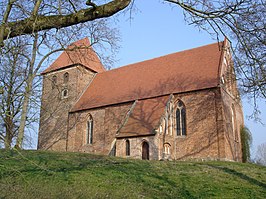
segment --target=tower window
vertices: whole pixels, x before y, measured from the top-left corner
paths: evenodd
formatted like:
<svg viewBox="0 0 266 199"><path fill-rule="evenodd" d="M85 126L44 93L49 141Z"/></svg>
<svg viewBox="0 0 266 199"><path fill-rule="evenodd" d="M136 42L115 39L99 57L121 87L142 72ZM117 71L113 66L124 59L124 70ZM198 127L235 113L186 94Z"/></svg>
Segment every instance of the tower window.
<svg viewBox="0 0 266 199"><path fill-rule="evenodd" d="M67 83L69 80L69 73L67 72L65 73L64 74L64 78L63 76L64 80L64 83Z"/></svg>
<svg viewBox="0 0 266 199"><path fill-rule="evenodd" d="M52 89L54 89L56 85L57 81L57 76L55 74L52 78Z"/></svg>
<svg viewBox="0 0 266 199"><path fill-rule="evenodd" d="M64 89L62 92L62 98L67 98L68 96L68 89Z"/></svg>
<svg viewBox="0 0 266 199"><path fill-rule="evenodd" d="M186 110L183 102L182 101L178 101L177 105L176 114L176 128L177 136L185 136L186 134Z"/></svg>

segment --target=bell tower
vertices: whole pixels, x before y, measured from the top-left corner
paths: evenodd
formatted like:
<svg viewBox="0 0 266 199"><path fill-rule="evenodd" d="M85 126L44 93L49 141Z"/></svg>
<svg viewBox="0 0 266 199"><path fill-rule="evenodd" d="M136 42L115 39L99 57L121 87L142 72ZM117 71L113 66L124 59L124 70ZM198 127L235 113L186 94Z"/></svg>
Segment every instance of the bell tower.
<svg viewBox="0 0 266 199"><path fill-rule="evenodd" d="M38 140L38 149L45 150L66 151L66 141L68 125L68 115L70 110L97 73L104 72L105 70L96 54L90 46L89 38L86 38L73 43L67 48L46 70L42 72L43 78L43 84L41 104L40 122Z"/></svg>

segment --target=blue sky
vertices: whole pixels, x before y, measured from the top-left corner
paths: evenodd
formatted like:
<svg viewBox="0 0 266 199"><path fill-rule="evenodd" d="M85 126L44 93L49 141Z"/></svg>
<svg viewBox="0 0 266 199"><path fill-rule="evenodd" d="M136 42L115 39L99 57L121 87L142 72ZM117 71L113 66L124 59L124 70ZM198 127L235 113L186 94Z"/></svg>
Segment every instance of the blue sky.
<svg viewBox="0 0 266 199"><path fill-rule="evenodd" d="M129 13L119 15L117 24L121 33L121 39L122 39L120 51L117 56L118 61L114 67L117 67L129 64L176 52L216 42L216 37L210 35L204 31L199 31L198 28L189 25L185 23L182 11L178 8L161 3L155 0L148 0L144 1L136 0L135 5L138 10L132 13L132 17L131 21ZM253 137L253 143L252 152L254 157L258 145L266 141L266 126L248 119L248 115L252 114L252 105L247 101L249 100L242 98L245 121L245 125L251 130ZM266 124L265 101L260 101L260 107L262 112L261 117L262 122Z"/></svg>

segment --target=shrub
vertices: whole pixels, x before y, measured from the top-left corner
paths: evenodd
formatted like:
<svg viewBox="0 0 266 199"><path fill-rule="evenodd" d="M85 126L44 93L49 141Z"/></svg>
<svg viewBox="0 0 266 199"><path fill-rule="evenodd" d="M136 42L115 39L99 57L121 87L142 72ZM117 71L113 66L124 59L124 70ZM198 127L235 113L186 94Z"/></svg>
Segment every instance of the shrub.
<svg viewBox="0 0 266 199"><path fill-rule="evenodd" d="M241 127L241 133L240 131L241 136L242 152L242 162L249 162L250 160L250 149L252 142L252 136L250 131L246 126L242 126L244 127Z"/></svg>

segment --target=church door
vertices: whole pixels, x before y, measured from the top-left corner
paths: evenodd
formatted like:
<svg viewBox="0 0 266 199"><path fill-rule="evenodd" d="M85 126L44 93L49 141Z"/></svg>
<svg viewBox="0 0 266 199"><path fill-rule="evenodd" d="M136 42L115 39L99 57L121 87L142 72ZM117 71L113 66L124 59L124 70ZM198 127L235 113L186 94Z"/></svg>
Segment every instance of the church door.
<svg viewBox="0 0 266 199"><path fill-rule="evenodd" d="M143 142L142 147L142 159L145 160L149 160L149 144L147 142Z"/></svg>

